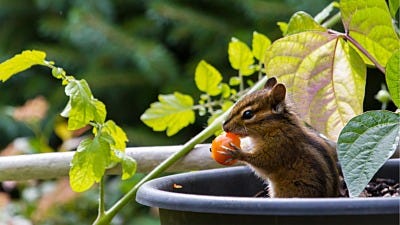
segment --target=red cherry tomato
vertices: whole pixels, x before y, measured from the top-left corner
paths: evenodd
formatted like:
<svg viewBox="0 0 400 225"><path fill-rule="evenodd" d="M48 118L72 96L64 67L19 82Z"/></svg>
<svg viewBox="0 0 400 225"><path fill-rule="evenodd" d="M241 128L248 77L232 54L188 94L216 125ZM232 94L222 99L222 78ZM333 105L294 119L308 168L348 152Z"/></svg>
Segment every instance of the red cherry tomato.
<svg viewBox="0 0 400 225"><path fill-rule="evenodd" d="M227 148L233 150L231 151L235 151L234 147L233 147L229 144L231 143L240 148L240 138L236 135L232 133L223 133L215 138L212 142L211 149L211 157L217 162L223 165L231 165L237 162L237 160L236 159L232 159L232 157L227 149Z"/></svg>

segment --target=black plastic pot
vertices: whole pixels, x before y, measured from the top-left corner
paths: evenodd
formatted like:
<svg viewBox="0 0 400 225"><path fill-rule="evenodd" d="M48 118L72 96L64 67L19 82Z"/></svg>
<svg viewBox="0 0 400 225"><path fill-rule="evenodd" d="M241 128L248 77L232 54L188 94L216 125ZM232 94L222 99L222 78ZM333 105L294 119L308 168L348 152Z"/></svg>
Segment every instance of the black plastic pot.
<svg viewBox="0 0 400 225"><path fill-rule="evenodd" d="M251 197L264 188L264 184L246 167L229 168L208 170L196 172L192 172L164 177L153 180L143 185L137 193L137 201L142 204L159 208L161 225L189 225L232 224L239 225L271 224L300 225L304 224L335 225L357 224L368 225L399 225L400 198L396 197L386 198L323 198L305 199L299 198L285 199L257 198ZM378 177L399 180L399 168L400 160L389 160L377 174Z"/></svg>

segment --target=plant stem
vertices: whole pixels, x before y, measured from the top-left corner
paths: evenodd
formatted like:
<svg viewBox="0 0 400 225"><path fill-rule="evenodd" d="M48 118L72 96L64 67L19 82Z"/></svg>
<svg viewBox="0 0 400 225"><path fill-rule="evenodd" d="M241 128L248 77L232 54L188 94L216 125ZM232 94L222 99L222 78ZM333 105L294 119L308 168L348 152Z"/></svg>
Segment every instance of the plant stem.
<svg viewBox="0 0 400 225"><path fill-rule="evenodd" d="M385 102L383 102L381 108L381 110L386 110L387 108L387 103Z"/></svg>
<svg viewBox="0 0 400 225"><path fill-rule="evenodd" d="M345 34L332 30L329 29L328 32L329 33L334 35L341 36L351 43L352 44L369 59L376 67L378 69L384 74L385 74L385 68L381 65L379 63L365 48L348 34L348 32L345 33Z"/></svg>
<svg viewBox="0 0 400 225"><path fill-rule="evenodd" d="M329 15L332 10L336 7L337 7L337 2L331 2L331 3L318 13L314 18L314 20L318 23L320 23L326 19Z"/></svg>
<svg viewBox="0 0 400 225"><path fill-rule="evenodd" d="M345 35L346 39L362 52L368 59L372 61L377 68L384 74L385 74L385 68L381 65L379 63L369 52L354 39L347 33Z"/></svg>
<svg viewBox="0 0 400 225"><path fill-rule="evenodd" d="M98 221L103 217L104 217L105 213L105 182L104 180L105 176L104 175L100 181L99 186L99 203L98 212L98 216L94 224Z"/></svg>
<svg viewBox="0 0 400 225"><path fill-rule="evenodd" d="M244 89L243 75L242 74L240 70L239 71L240 85L239 91L243 91Z"/></svg>
<svg viewBox="0 0 400 225"><path fill-rule="evenodd" d="M196 144L200 144L213 135L220 127L225 118L229 113L232 107L224 113L215 120L206 128L201 132L184 144L181 149L174 154L169 157L155 168L148 174L143 178L125 195L118 201L100 218L93 223L97 225L109 224L114 216L127 204L133 199L135 199L138 189L146 182L155 178L159 176L167 169L184 156L188 153L194 148ZM267 79L266 75L265 77L257 82L247 93L251 93L259 89L263 86Z"/></svg>
<svg viewBox="0 0 400 225"><path fill-rule="evenodd" d="M341 18L341 13L339 12L337 13L328 20L321 25L326 28L330 28L339 22Z"/></svg>
<svg viewBox="0 0 400 225"><path fill-rule="evenodd" d="M259 66L258 76L258 80L261 80L263 72L262 74L262 72L264 63L263 62L264 60L261 61L260 59L258 66Z"/></svg>

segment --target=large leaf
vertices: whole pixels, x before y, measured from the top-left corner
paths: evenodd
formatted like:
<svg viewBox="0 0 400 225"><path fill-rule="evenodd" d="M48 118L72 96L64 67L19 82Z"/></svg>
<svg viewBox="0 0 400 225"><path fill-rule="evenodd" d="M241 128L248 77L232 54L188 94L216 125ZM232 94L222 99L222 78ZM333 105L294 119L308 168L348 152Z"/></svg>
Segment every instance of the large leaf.
<svg viewBox="0 0 400 225"><path fill-rule="evenodd" d="M349 121L341 133L338 142L338 155L342 168L343 174L349 190L350 196L354 197L358 196L381 166L391 157L399 143L400 135L400 114L396 114L388 111L371 111L358 116Z"/></svg>
<svg viewBox="0 0 400 225"><path fill-rule="evenodd" d="M340 7L343 23L348 35L352 37L376 59L380 65L385 66L389 58L395 50L396 51L400 47L398 38L393 27L391 17L385 1L383 0L340 0ZM364 60L370 63L363 55Z"/></svg>
<svg viewBox="0 0 400 225"><path fill-rule="evenodd" d="M81 142L71 162L71 168L69 173L70 179L70 185L73 190L78 192L82 192L90 188L95 182L99 182L104 174L106 168L110 162L110 147L109 143L106 138L102 135L97 135L93 140L89 139L86 139Z"/></svg>
<svg viewBox="0 0 400 225"><path fill-rule="evenodd" d="M167 135L171 136L175 134L183 128L195 121L195 114L192 108L193 106L193 100L191 96L182 94L178 92L173 93L175 94L163 95L159 95L159 102L152 103L149 109L148 108L142 116L141 115L141 120L148 126L152 127L154 131L162 131L167 130Z"/></svg>
<svg viewBox="0 0 400 225"><path fill-rule="evenodd" d="M253 74L254 70L251 66L253 65L254 61L253 55L251 50L250 49L246 44L235 38L232 38L231 42L229 43L228 50L229 60L231 65L233 69L239 70L242 75L249 75Z"/></svg>
<svg viewBox="0 0 400 225"><path fill-rule="evenodd" d="M68 129L73 130L79 129L85 126L91 121L95 121L99 123L104 123L106 115L106 111L105 106L102 102L98 100L93 97L89 86L85 80L70 80L65 88L65 94L71 98L67 105L66 109L62 112L62 116L68 117Z"/></svg>
<svg viewBox="0 0 400 225"><path fill-rule="evenodd" d="M266 56L266 73L270 76L274 76L278 77L280 81L286 84L288 91L288 95L300 117L312 126L332 139L336 140L341 130L350 119L357 115L362 113L363 105L366 70L365 64L355 51L340 37L323 32L313 31L307 31L287 36L274 42L271 46Z"/></svg>
<svg viewBox="0 0 400 225"><path fill-rule="evenodd" d="M46 54L43 52L35 50L26 50L19 54L18 54L0 64L0 81L4 81L3 82L7 81L10 77L31 67L35 65L46 65L46 61L45 60Z"/></svg>
<svg viewBox="0 0 400 225"><path fill-rule="evenodd" d="M222 76L218 70L214 68L214 67L203 60L197 65L195 72L195 82L199 90L203 91L212 96L213 96L217 95L221 93L221 88L220 90L219 85L222 80Z"/></svg>
<svg viewBox="0 0 400 225"><path fill-rule="evenodd" d="M388 61L388 63L386 67L386 79L387 85L393 101L398 108L400 108L400 50L397 50L393 55Z"/></svg>

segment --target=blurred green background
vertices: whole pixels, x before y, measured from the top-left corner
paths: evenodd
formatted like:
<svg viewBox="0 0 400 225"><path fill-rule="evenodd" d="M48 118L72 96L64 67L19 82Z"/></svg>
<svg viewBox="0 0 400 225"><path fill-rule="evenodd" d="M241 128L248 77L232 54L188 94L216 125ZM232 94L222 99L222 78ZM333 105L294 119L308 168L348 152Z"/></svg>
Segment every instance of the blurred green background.
<svg viewBox="0 0 400 225"><path fill-rule="evenodd" d="M202 58L212 64L227 78L235 73L230 67L227 55L227 47L231 37L235 37L249 44L254 30L267 35L272 41L282 36L276 22L281 21L287 22L293 13L300 10L306 11L313 16L330 3L330 0L199 0L172 0L168 1L154 0L103 0L99 1L93 0L0 0L0 62L26 49L34 49L47 52L47 60L54 60L56 64L79 79L86 79L92 89L94 96L107 104L108 118L113 120L127 131L130 141L128 146L182 144L206 125L206 118L198 119L195 125L188 127L172 138L167 138L165 133L154 133L139 120L140 115L157 99L157 95L170 93L176 90L194 96L199 95L193 80L195 66ZM49 111L41 126L47 129L51 147L58 146L60 141L53 133L53 123L60 119L55 116L61 112L67 100L60 83L51 77L51 72L45 68L36 67L19 75L0 85L0 150L4 148L17 137L32 136L32 131L23 123L15 121L10 115L9 106L20 106L30 99L43 95L49 103ZM52 214L37 220L37 224L89 224L96 215L96 198L94 193L89 192L78 197L85 199L62 204L61 208ZM34 206L40 198L30 202L23 197L27 187L34 187L36 191L46 188L46 182L16 184L9 190L3 185L0 190L9 193L14 200L21 200L22 203L7 205L9 214L13 219L17 214L29 219L37 210ZM157 218L147 216L149 210L132 203L118 219L115 224L157 224ZM368 82L366 109L380 108L380 103L374 100L373 96L380 88L383 78L381 74L369 76L372 82ZM118 190L109 195L111 202L126 191L130 185L118 187L111 179L107 186ZM8 216L0 214L0 221ZM87 202L84 207L76 202ZM139 215L138 220L128 220ZM66 218L61 220L53 214ZM128 182L138 179L138 175ZM375 69L368 72L375 73Z"/></svg>

